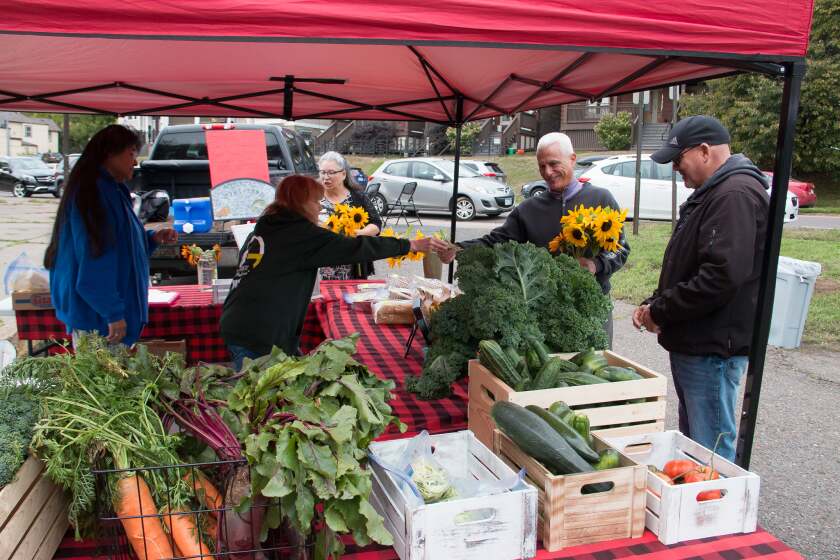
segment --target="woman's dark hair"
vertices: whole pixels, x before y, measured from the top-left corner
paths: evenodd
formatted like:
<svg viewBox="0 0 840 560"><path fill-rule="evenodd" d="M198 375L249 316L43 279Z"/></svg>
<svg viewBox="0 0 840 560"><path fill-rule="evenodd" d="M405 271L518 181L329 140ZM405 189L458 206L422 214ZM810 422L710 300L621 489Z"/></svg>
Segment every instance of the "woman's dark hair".
<svg viewBox="0 0 840 560"><path fill-rule="evenodd" d="M93 136L85 147L65 183L65 188L56 216L50 242L44 256L44 266L51 270L55 264L59 243L60 232L69 216L70 204L75 204L82 217L86 229L92 256L97 257L102 254L111 234L106 223L105 213L97 186L100 168L108 158L132 147L139 151L144 142L136 131L121 125L113 124L102 129Z"/></svg>

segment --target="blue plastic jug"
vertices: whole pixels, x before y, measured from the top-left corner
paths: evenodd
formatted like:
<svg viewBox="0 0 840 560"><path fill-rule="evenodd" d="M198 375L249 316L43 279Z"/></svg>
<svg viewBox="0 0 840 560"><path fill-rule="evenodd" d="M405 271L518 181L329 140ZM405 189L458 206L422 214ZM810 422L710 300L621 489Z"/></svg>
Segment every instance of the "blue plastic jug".
<svg viewBox="0 0 840 560"><path fill-rule="evenodd" d="M174 229L180 233L203 233L211 230L213 223L213 214L211 202L209 197L203 197L201 198L179 199L173 200L172 206L174 214ZM185 229L184 229L187 224L191 224Z"/></svg>

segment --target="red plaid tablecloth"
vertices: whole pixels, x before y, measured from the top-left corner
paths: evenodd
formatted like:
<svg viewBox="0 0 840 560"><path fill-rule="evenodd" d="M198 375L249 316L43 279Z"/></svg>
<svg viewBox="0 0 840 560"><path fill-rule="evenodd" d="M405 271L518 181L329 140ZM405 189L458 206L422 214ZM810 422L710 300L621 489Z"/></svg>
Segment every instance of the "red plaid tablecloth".
<svg viewBox="0 0 840 560"><path fill-rule="evenodd" d="M316 307L326 338L340 338L356 332L360 333L357 358L380 378L393 380L396 384L395 397L390 403L396 415L408 426L407 435L425 429L432 433L467 429L467 377L463 378L455 384L452 397L433 401L422 401L404 389L404 383L407 375L419 375L422 370L424 341L419 333L415 338L408 356L404 357L406 343L411 327L399 325L376 325L366 304L349 305L342 300L342 293L355 291L356 281L325 281L320 285L324 299ZM401 436L393 430L382 439Z"/></svg>
<svg viewBox="0 0 840 560"><path fill-rule="evenodd" d="M160 287L156 289L175 292L181 295L171 306L155 306L149 308L149 322L141 335L142 339L186 340L188 363L206 362L213 363L229 361L229 355L219 332L222 305L212 303L212 290L205 287L193 285ZM66 341L70 338L63 323L56 317L53 309L39 310L19 310L15 312L19 339L31 341ZM302 349L307 352L321 342L324 337L314 306L310 306L301 340Z"/></svg>
<svg viewBox="0 0 840 560"><path fill-rule="evenodd" d="M536 560L613 560L636 557L642 557L646 560L732 560L753 559L776 560L800 560L804 558L765 530L759 529L756 533L727 536L691 541L669 546L661 544L653 533L646 531L640 539L624 539L574 547L550 553L544 550L537 550ZM71 533L67 534L54 558L64 560L84 560L97 558L98 551L94 541L74 542ZM374 546L362 548L348 545L344 560L399 560L393 548Z"/></svg>

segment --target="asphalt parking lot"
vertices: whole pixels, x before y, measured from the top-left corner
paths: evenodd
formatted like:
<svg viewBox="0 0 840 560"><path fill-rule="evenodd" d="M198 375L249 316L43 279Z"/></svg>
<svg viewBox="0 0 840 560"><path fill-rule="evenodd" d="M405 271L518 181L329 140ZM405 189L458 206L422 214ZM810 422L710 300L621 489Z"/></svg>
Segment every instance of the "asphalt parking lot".
<svg viewBox="0 0 840 560"><path fill-rule="evenodd" d="M840 353L806 347L798 350L770 349L767 358L755 444L751 468L762 477L759 513L759 523L811 560L840 560L840 488L837 483L840 473L840 430L834 422L834 413L840 400ZM27 199L17 199L3 191L0 195L0 272L4 273L9 262L24 251L36 262L40 260L48 242L57 202L52 196L37 196ZM667 356L652 335L639 333L630 324L631 305L617 302L615 310L615 350L666 375L670 374ZM495 219L479 218L471 222L458 224L458 239L468 239L485 233L503 221L504 217ZM800 217L795 227L840 227L840 218L809 215ZM448 218L423 216L423 230L427 233L448 228ZM676 396L670 386L666 424L669 429L676 428ZM14 333L14 320L4 316L0 325L0 337L5 338ZM418 263L408 263L400 272L418 273ZM376 268L380 275L394 272L381 265Z"/></svg>

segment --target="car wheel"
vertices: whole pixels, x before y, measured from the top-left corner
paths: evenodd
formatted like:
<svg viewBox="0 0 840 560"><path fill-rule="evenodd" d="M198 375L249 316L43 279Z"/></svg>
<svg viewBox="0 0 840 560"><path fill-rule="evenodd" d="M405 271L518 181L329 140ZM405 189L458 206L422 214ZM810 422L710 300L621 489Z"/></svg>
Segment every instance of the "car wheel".
<svg viewBox="0 0 840 560"><path fill-rule="evenodd" d="M384 214L387 204L386 200L382 194L378 193L372 197L371 201L377 211L380 215Z"/></svg>
<svg viewBox="0 0 840 560"><path fill-rule="evenodd" d="M27 190L23 184L18 183L13 186L13 193L15 197L22 198L30 197L31 193Z"/></svg>
<svg viewBox="0 0 840 560"><path fill-rule="evenodd" d="M538 197L543 195L546 191L546 189L542 188L533 188L530 194L530 198Z"/></svg>
<svg viewBox="0 0 840 560"><path fill-rule="evenodd" d="M52 193L55 198L59 198L60 199L63 195L64 190L64 186L63 183L60 183L55 191Z"/></svg>
<svg viewBox="0 0 840 560"><path fill-rule="evenodd" d="M455 213L458 220L463 221L470 221L474 219L476 215L476 211L475 206L470 198L465 196L461 196L456 200L455 207Z"/></svg>

